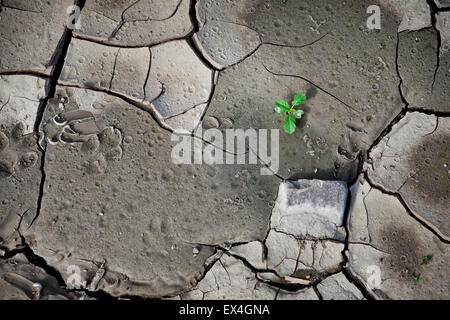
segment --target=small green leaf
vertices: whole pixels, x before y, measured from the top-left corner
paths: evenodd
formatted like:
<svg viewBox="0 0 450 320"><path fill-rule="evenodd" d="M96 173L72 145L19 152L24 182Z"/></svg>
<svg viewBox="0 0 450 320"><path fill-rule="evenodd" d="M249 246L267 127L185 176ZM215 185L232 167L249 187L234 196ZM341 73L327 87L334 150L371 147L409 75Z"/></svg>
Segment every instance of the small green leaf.
<svg viewBox="0 0 450 320"><path fill-rule="evenodd" d="M286 119L285 117L284 127L285 131L289 134L291 134L295 131L296 127L295 120L292 114L287 114Z"/></svg>
<svg viewBox="0 0 450 320"><path fill-rule="evenodd" d="M307 98L305 94L301 93L300 93L295 96L293 101L292 104L294 107L304 103L305 102Z"/></svg>
<svg viewBox="0 0 450 320"><path fill-rule="evenodd" d="M417 282L417 280L418 282L420 278L420 274L417 275L413 274L411 276L413 280Z"/></svg>
<svg viewBox="0 0 450 320"><path fill-rule="evenodd" d="M428 255L423 257L422 265L424 264L428 264L428 262L432 259L432 255Z"/></svg>
<svg viewBox="0 0 450 320"><path fill-rule="evenodd" d="M290 107L288 103L284 100L279 99L281 100L275 100L275 105L281 109L281 110L285 111L289 111Z"/></svg>
<svg viewBox="0 0 450 320"><path fill-rule="evenodd" d="M275 107L274 110L278 116L280 116L284 113L283 112L280 107Z"/></svg>
<svg viewBox="0 0 450 320"><path fill-rule="evenodd" d="M294 112L294 114L295 118L300 119L301 119L304 113L304 111L302 110L298 110Z"/></svg>

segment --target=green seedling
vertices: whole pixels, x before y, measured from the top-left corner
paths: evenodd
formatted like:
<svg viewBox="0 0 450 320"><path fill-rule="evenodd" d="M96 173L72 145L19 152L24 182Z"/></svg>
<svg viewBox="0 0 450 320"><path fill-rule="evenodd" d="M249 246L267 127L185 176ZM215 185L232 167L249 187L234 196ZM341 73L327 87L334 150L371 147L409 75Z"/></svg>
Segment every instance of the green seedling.
<svg viewBox="0 0 450 320"><path fill-rule="evenodd" d="M412 279L417 282L417 280L418 282L420 278L420 274L416 275L415 274L411 274Z"/></svg>
<svg viewBox="0 0 450 320"><path fill-rule="evenodd" d="M423 257L422 265L426 264L425 265L429 263L429 262L432 258L432 255L428 255Z"/></svg>
<svg viewBox="0 0 450 320"><path fill-rule="evenodd" d="M297 110L293 108L304 103L307 99L306 95L302 93L298 93L294 98L292 102L292 107L284 100L275 100L275 106L276 106L274 110L278 116L286 115L284 122L284 130L289 134L294 133L296 128L296 119L301 119L304 113L304 110Z"/></svg>

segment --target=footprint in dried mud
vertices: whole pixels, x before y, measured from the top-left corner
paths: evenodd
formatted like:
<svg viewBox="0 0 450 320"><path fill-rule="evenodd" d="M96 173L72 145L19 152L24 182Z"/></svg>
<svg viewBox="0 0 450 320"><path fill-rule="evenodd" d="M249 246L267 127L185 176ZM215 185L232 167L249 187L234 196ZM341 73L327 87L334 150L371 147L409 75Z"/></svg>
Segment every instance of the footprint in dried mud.
<svg viewBox="0 0 450 320"><path fill-rule="evenodd" d="M94 106L89 110L78 109L68 98L67 92L59 91L50 102L46 122L43 128L46 139L44 143L55 145L59 143L69 144L78 143L82 144L81 150L87 155L87 160L82 163L86 173L91 174L104 174L107 169L109 162L113 162L121 160L123 155L123 146L132 143L129 137L123 137L122 132L113 126L105 126L102 116L102 112L103 106Z"/></svg>
<svg viewBox="0 0 450 320"><path fill-rule="evenodd" d="M35 134L24 135L25 125L23 122L19 122L12 128L1 128L0 135L0 172L7 175L14 175L15 171L20 169L34 167L39 159L37 152L33 151L33 148L36 144L37 139Z"/></svg>

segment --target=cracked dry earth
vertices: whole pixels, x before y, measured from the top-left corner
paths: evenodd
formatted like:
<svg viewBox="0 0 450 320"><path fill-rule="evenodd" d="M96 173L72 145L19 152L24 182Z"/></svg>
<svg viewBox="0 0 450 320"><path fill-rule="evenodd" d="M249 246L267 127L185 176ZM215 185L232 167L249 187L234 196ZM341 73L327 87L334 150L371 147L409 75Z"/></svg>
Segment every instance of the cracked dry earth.
<svg viewBox="0 0 450 320"><path fill-rule="evenodd" d="M449 213L450 161L450 3L446 0L372 0L382 11L381 30L370 30L366 27L368 1L222 0L83 0L52 0L46 1L0 0L0 299L89 299L116 298L225 299L449 299L450 278L449 267L450 217ZM260 176L261 165L175 165L171 160L171 152L178 139L198 133L195 129L282 129L282 121L273 114L273 101L279 98L290 100L296 92L307 92L305 115L292 136L281 132L278 175ZM81 8L80 25L74 30L67 28L67 8L73 4ZM214 149L236 158L235 150L209 144ZM172 137L174 129L184 129L184 134ZM204 144L211 142L196 136L195 143ZM72 287L75 270L80 286Z"/></svg>

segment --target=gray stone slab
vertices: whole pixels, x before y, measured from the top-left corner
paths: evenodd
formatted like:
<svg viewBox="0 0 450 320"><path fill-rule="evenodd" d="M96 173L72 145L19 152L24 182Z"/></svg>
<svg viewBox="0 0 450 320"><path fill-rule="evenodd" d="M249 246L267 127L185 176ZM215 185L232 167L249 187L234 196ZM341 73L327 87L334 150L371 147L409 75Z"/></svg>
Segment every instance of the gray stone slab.
<svg viewBox="0 0 450 320"><path fill-rule="evenodd" d="M448 239L450 235L450 215L448 209L448 196L450 189L450 184L448 179L450 158L448 150L448 142L450 126L449 118L439 118L435 116L416 112L407 114L399 123L395 125L390 133L382 139L378 145L370 153L373 164L367 166L368 173L371 180L385 189L400 194L408 206L419 218L427 223L444 237Z"/></svg>
<svg viewBox="0 0 450 320"><path fill-rule="evenodd" d="M350 234L347 254L349 261L346 269L377 299L448 299L448 289L449 285L448 274L449 245L441 241L418 221L412 218L396 197L382 192L370 186L362 177L352 188L352 202L348 224Z"/></svg>
<svg viewBox="0 0 450 320"><path fill-rule="evenodd" d="M329 239L334 239L338 241L344 241L345 237L345 231L343 227L344 214L347 197L347 188L344 182L336 181L304 180L287 181L280 184L277 200L274 207L271 219L271 228L279 232L286 233L298 238Z"/></svg>

